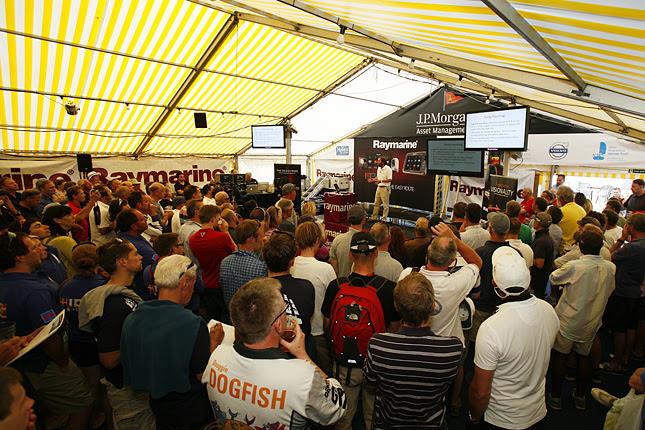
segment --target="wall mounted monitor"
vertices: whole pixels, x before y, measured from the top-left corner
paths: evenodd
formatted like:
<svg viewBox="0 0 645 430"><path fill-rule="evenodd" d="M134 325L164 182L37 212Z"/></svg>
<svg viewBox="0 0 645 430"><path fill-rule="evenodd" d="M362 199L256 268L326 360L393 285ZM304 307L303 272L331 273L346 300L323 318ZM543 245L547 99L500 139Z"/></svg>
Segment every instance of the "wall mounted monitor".
<svg viewBox="0 0 645 430"><path fill-rule="evenodd" d="M469 177L484 177L484 151L464 151L464 138L458 139L450 138L448 139L429 139L427 142L427 165L428 173L432 174L462 176Z"/></svg>
<svg viewBox="0 0 645 430"><path fill-rule="evenodd" d="M529 119L529 107L516 107L491 111L467 113L465 127L465 150L527 151Z"/></svg>
<svg viewBox="0 0 645 430"><path fill-rule="evenodd" d="M261 149L285 149L285 127L282 125L262 125L260 126L252 126L252 148Z"/></svg>

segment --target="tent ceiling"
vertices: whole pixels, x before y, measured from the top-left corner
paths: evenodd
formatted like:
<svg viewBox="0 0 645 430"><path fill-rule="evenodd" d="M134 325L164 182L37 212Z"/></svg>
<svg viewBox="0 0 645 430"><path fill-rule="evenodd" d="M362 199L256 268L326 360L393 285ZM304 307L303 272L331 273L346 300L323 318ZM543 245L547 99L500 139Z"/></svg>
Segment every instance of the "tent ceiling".
<svg viewBox="0 0 645 430"><path fill-rule="evenodd" d="M621 134L639 141L645 140L645 61L642 44L645 37L645 5L628 0L541 1L537 0L435 0L385 1L351 0L86 0L58 0L44 5L36 0L0 0L0 84L3 100L0 109L1 150L6 153L180 154L229 155L241 153L250 145L250 124L278 124L296 116L373 60L454 85L458 80L465 89L504 97L565 118ZM209 129L194 129L192 112L206 111ZM75 117L65 114L62 98L74 101L81 110ZM334 43L340 26L347 27L345 46ZM407 67L410 58L417 60L414 68Z"/></svg>

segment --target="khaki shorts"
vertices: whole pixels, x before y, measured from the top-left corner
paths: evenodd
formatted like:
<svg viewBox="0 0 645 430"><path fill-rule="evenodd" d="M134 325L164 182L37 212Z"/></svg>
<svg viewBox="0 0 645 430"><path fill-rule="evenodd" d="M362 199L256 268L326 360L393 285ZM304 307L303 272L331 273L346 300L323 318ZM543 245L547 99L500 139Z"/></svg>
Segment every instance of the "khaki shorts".
<svg viewBox="0 0 645 430"><path fill-rule="evenodd" d="M572 350L576 353L582 356L586 356L589 355L593 344L593 339L589 341L585 342L579 342L571 340L565 337L558 331L553 348L558 352L562 354L569 354Z"/></svg>
<svg viewBox="0 0 645 430"><path fill-rule="evenodd" d="M134 392L130 387L117 388L106 379L102 377L101 382L106 388L108 400L112 408L115 430L156 430L155 418L153 413L149 404L149 397L147 393Z"/></svg>
<svg viewBox="0 0 645 430"><path fill-rule="evenodd" d="M68 365L64 370L51 361L41 374L26 372L27 377L33 386L39 398L47 411L54 415L63 415L77 412L93 403L93 398L85 380L83 373L71 359Z"/></svg>

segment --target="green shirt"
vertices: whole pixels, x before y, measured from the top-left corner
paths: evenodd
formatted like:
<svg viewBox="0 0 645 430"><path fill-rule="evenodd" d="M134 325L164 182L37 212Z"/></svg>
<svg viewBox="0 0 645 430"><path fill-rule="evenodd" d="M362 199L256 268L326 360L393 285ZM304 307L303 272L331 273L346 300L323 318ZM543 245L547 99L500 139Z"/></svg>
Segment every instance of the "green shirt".
<svg viewBox="0 0 645 430"><path fill-rule="evenodd" d="M527 225L522 223L521 228L518 237L522 242L528 245L531 245L532 241L532 235L531 228Z"/></svg>

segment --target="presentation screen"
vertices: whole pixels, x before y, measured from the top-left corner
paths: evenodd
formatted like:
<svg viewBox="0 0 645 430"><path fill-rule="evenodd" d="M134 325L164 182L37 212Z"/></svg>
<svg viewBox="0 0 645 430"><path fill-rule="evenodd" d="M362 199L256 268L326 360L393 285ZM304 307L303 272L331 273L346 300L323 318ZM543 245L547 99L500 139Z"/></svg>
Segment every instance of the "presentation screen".
<svg viewBox="0 0 645 430"><path fill-rule="evenodd" d="M529 111L528 107L518 107L491 111L468 113L466 115L465 130L465 150L472 150L526 151L528 138L529 115Z"/></svg>
<svg viewBox="0 0 645 430"><path fill-rule="evenodd" d="M265 149L276 149L285 148L285 127L282 125L269 125L265 126L252 126L252 148Z"/></svg>
<svg viewBox="0 0 645 430"><path fill-rule="evenodd" d="M427 161L428 173L436 174L462 176L471 177L484 177L484 151L464 151L464 139L430 139L427 143Z"/></svg>

